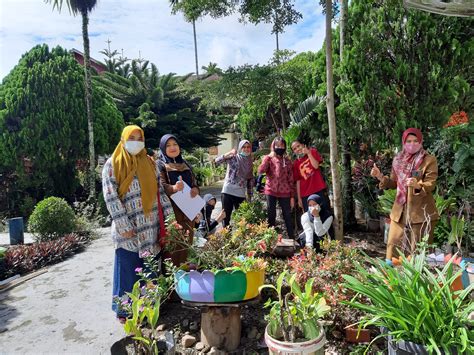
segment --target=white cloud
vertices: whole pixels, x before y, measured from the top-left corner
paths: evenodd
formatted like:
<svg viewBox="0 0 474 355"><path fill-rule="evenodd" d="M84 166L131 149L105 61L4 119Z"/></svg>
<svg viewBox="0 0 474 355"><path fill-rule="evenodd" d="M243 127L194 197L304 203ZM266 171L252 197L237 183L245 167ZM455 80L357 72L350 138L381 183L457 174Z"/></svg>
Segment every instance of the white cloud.
<svg viewBox="0 0 474 355"><path fill-rule="evenodd" d="M142 57L154 62L162 73L172 72L183 74L195 71L192 25L185 22L182 15L171 15L168 0L99 0L96 8L91 14L89 27L91 54L95 59L102 60L104 56L98 52L106 47L106 41L110 38L112 49L124 50L124 55L130 58ZM61 13L52 10L52 6L39 0L0 0L0 78L4 77L14 66L22 55L37 44L46 43L50 46L60 45L66 48L76 48L82 51L81 17L71 17L66 6ZM240 23L235 15L221 19L203 18L196 23L200 67L214 61L223 68L233 65L267 63L275 48L275 37L270 34L272 26L265 24L256 26ZM324 39L324 18L316 1L298 0L298 9L303 12L303 20L299 24L289 27L284 34L280 34L280 48L288 48L298 52L320 49Z"/></svg>

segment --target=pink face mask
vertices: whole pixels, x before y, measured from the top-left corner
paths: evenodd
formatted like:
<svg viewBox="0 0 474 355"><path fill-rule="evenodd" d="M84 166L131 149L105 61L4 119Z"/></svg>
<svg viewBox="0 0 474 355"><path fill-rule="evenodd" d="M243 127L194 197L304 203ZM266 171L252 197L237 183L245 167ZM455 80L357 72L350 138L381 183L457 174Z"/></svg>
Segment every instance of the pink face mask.
<svg viewBox="0 0 474 355"><path fill-rule="evenodd" d="M404 149L407 153L412 154L414 154L418 152L421 148L421 144L419 143L405 143L404 145Z"/></svg>

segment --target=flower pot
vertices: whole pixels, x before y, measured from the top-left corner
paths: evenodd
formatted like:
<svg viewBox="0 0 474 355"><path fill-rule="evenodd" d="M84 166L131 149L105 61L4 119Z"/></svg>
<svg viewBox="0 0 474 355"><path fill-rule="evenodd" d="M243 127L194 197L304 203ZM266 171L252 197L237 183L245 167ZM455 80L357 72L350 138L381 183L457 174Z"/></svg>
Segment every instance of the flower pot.
<svg viewBox="0 0 474 355"><path fill-rule="evenodd" d="M428 351L427 351L425 346L411 342L402 340L397 342L393 340L389 334L388 338L388 355L407 355L411 354L422 355L428 355Z"/></svg>
<svg viewBox="0 0 474 355"><path fill-rule="evenodd" d="M366 221L367 226L367 230L370 232L379 232L380 230L380 223L379 219L377 219L367 218L367 223Z"/></svg>
<svg viewBox="0 0 474 355"><path fill-rule="evenodd" d="M345 330L346 341L352 343L366 343L370 342L371 338L371 334L369 329L361 329L359 333L358 328L347 327Z"/></svg>
<svg viewBox="0 0 474 355"><path fill-rule="evenodd" d="M136 354L134 343L138 341L133 339L133 336L127 336L115 342L110 348L111 354L121 354L125 355L130 354ZM175 355L176 351L175 341L172 332L166 331L159 335L158 345L159 353L166 355Z"/></svg>
<svg viewBox="0 0 474 355"><path fill-rule="evenodd" d="M200 272L193 270L187 272L180 270L175 274L176 284L176 292L183 300L187 301L205 303L221 303L238 302L251 299L258 296L258 288L263 285L265 272L264 270L252 271L245 273L240 270L234 270L230 272L223 270L219 270L215 273L207 270Z"/></svg>
<svg viewBox="0 0 474 355"><path fill-rule="evenodd" d="M424 345L422 345L408 341L403 340L397 341L393 340L391 335L387 335L388 347L388 355L428 355L429 353ZM453 350L447 353L441 349L441 354L452 355L456 355L458 354L456 350ZM382 327L381 330L382 333L387 333L387 329Z"/></svg>
<svg viewBox="0 0 474 355"><path fill-rule="evenodd" d="M265 342L268 347L269 354L274 355L291 355L302 354L309 355L324 355L324 346L326 343L325 333L322 325L320 334L318 338L303 342L296 342L294 343L277 340L272 337L268 334L268 325L265 332Z"/></svg>

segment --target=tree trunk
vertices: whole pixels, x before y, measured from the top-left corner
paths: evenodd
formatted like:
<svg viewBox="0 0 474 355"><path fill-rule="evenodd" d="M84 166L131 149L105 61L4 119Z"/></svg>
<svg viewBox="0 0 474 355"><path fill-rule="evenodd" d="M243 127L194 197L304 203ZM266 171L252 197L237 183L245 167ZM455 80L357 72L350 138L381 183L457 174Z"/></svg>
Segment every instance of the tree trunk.
<svg viewBox="0 0 474 355"><path fill-rule="evenodd" d="M88 128L89 142L89 173L90 177L89 184L90 182L89 191L89 199L93 199L96 197L95 184L95 168L96 166L95 161L94 134L92 106L92 87L90 67L90 49L88 33L88 24L89 20L87 11L81 11L82 19L82 28L84 51L84 61L85 83L85 97Z"/></svg>
<svg viewBox="0 0 474 355"><path fill-rule="evenodd" d="M343 150L342 155L343 176L342 177L343 202L344 220L344 226L352 226L356 224L353 196L353 191L351 181L351 158L350 147L344 128L341 131L341 141ZM347 20L347 14L348 0L342 0L340 7L340 60L342 65L344 51L345 37L345 28ZM345 81L346 79L342 71L341 81Z"/></svg>
<svg viewBox="0 0 474 355"><path fill-rule="evenodd" d="M276 50L279 51L279 36L278 32L275 33L276 37Z"/></svg>
<svg viewBox="0 0 474 355"><path fill-rule="evenodd" d="M332 180L333 194L334 220L334 227L336 239L343 240L342 208L342 204L340 183L338 167L337 137L336 126L336 121L334 105L333 69L332 64L332 31L331 27L332 11L332 0L326 0L326 60L327 82L327 94L326 101L328 117L330 145L330 157Z"/></svg>
<svg viewBox="0 0 474 355"><path fill-rule="evenodd" d="M279 96L280 112L281 116L283 135L286 131L286 117L285 113L286 111L286 107L284 103L284 99L282 90L279 88L278 90Z"/></svg>
<svg viewBox="0 0 474 355"><path fill-rule="evenodd" d="M197 42L196 33L195 20L192 21L193 29L194 42L195 56L196 74L196 75L199 80L199 72L198 59Z"/></svg>

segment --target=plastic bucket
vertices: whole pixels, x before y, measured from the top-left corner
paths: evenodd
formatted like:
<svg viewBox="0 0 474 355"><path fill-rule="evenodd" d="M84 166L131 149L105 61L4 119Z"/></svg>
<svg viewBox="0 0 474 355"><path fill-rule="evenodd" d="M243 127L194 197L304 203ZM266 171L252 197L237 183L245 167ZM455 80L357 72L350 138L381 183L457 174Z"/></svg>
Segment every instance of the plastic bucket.
<svg viewBox="0 0 474 355"><path fill-rule="evenodd" d="M265 331L265 342L268 347L269 354L274 355L314 355L324 355L324 346L326 343L325 333L323 328L321 326L321 332L318 338L313 339L305 342L292 343L288 342L280 341L273 338L268 334L268 325Z"/></svg>
<svg viewBox="0 0 474 355"><path fill-rule="evenodd" d="M11 245L24 244L24 228L23 217L18 217L16 218L12 218L8 220L9 229L10 243Z"/></svg>

